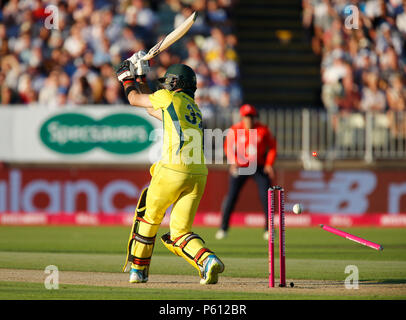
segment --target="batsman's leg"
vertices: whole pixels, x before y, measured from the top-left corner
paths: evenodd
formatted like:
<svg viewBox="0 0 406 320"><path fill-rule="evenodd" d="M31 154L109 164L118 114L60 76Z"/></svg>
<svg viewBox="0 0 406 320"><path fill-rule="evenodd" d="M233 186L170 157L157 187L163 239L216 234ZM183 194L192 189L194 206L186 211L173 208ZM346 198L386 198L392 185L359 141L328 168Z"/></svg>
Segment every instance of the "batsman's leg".
<svg viewBox="0 0 406 320"><path fill-rule="evenodd" d="M134 219L127 248L127 256L125 264L123 268L123 272L128 271L130 262L131 262L130 277L130 283L148 282L148 275L149 267L155 242L155 238L160 224L154 224L145 220L144 217L146 210L146 202L148 187L142 191L142 192L135 211Z"/></svg>
<svg viewBox="0 0 406 320"><path fill-rule="evenodd" d="M161 239L164 245L174 254L182 257L198 271L201 279L200 284L215 284L218 280L218 273L224 272L224 265L221 261L211 250L206 247L203 239L198 235L191 231L194 217L203 194L206 182L206 176L194 175L188 179L187 186L184 191L174 205L172 210L170 224L170 232L164 235Z"/></svg>
<svg viewBox="0 0 406 320"><path fill-rule="evenodd" d="M165 178L159 174L161 167L153 165L151 168L152 179L149 187L143 191L139 200L135 214L134 221L130 236L127 252L127 259L123 271L128 271L128 262L131 262L130 279L130 283L147 282L149 269L157 232L164 216L166 210L174 200L171 196L177 197L176 190L175 191L170 187L168 188ZM162 188L163 184L166 188Z"/></svg>

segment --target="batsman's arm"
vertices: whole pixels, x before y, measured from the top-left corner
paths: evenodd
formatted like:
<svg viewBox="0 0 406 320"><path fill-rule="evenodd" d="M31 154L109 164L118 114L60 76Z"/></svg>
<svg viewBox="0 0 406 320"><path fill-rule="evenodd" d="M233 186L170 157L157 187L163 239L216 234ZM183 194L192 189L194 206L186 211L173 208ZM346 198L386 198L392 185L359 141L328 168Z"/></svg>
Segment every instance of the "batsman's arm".
<svg viewBox="0 0 406 320"><path fill-rule="evenodd" d="M125 88L132 85L124 83L124 88L126 92L129 92L127 96L129 103L133 106L146 108L148 114L162 121L162 114L161 110L156 110L154 109L150 100L149 95L152 92L146 82L141 82L143 83L139 83L139 90L134 89L128 90Z"/></svg>
<svg viewBox="0 0 406 320"><path fill-rule="evenodd" d="M145 108L150 115L162 121L162 116L161 112L155 111L149 98L151 91L146 81L145 74L148 70L147 66L139 66L139 70L137 70L137 74L134 72L132 63L128 60L124 60L119 66L116 71L119 81L123 84L126 96L130 104L133 106Z"/></svg>

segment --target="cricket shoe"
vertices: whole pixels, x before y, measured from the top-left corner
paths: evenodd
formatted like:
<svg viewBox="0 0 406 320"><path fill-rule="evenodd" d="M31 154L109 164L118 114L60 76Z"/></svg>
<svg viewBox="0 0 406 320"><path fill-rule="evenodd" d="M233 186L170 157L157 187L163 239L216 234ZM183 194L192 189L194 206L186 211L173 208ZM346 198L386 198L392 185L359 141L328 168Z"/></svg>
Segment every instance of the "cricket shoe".
<svg viewBox="0 0 406 320"><path fill-rule="evenodd" d="M265 231L263 235L263 239L265 240L269 240L269 232L267 231Z"/></svg>
<svg viewBox="0 0 406 320"><path fill-rule="evenodd" d="M147 269L142 270L134 269L136 268L131 268L130 273L130 277L129 282L132 283L146 283L148 280L148 273Z"/></svg>
<svg viewBox="0 0 406 320"><path fill-rule="evenodd" d="M227 234L227 232L222 229L219 229L216 233L215 238L218 240L222 240L222 239L226 238Z"/></svg>
<svg viewBox="0 0 406 320"><path fill-rule="evenodd" d="M204 285L205 284L216 284L218 281L218 274L223 272L224 270L224 264L214 255L210 255L204 260L203 265L201 273L202 275L202 279L200 280L200 284Z"/></svg>

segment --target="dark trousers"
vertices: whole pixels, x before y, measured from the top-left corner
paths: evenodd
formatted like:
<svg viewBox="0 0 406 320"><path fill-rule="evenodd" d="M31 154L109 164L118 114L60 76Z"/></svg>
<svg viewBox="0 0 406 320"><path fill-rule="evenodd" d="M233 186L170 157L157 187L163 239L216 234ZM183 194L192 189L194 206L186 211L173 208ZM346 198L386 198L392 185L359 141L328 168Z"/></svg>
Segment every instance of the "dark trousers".
<svg viewBox="0 0 406 320"><path fill-rule="evenodd" d="M252 176L255 181L258 188L260 198L265 216L265 224L264 229L267 230L268 228L267 220L268 212L268 205L267 192L271 184L271 182L267 174L263 172L264 167L258 167L256 172L252 175L247 175L229 176L229 188L227 196L223 202L222 211L222 220L221 229L227 231L229 227L229 222L240 192L244 185L247 180Z"/></svg>

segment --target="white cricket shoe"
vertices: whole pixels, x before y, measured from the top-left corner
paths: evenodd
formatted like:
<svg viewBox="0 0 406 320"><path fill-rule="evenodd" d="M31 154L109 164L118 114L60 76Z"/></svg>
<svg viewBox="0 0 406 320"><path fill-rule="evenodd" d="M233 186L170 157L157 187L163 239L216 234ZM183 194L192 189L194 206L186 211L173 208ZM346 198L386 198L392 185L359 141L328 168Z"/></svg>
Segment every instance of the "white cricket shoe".
<svg viewBox="0 0 406 320"><path fill-rule="evenodd" d="M269 232L267 231L265 231L263 235L263 239L265 240L269 240Z"/></svg>
<svg viewBox="0 0 406 320"><path fill-rule="evenodd" d="M224 229L219 229L216 233L215 237L217 240L221 240L227 237L227 231L222 230Z"/></svg>
<svg viewBox="0 0 406 320"><path fill-rule="evenodd" d="M129 282L132 283L146 283L148 280L148 276L147 269L142 270L134 269L136 268L131 268L130 273L130 277Z"/></svg>
<svg viewBox="0 0 406 320"><path fill-rule="evenodd" d="M202 274L202 278L199 283L203 285L208 284L216 284L218 281L218 274L223 272L225 267L223 263L221 262L219 258L218 259L214 254L210 255L204 260L202 269L201 274Z"/></svg>

